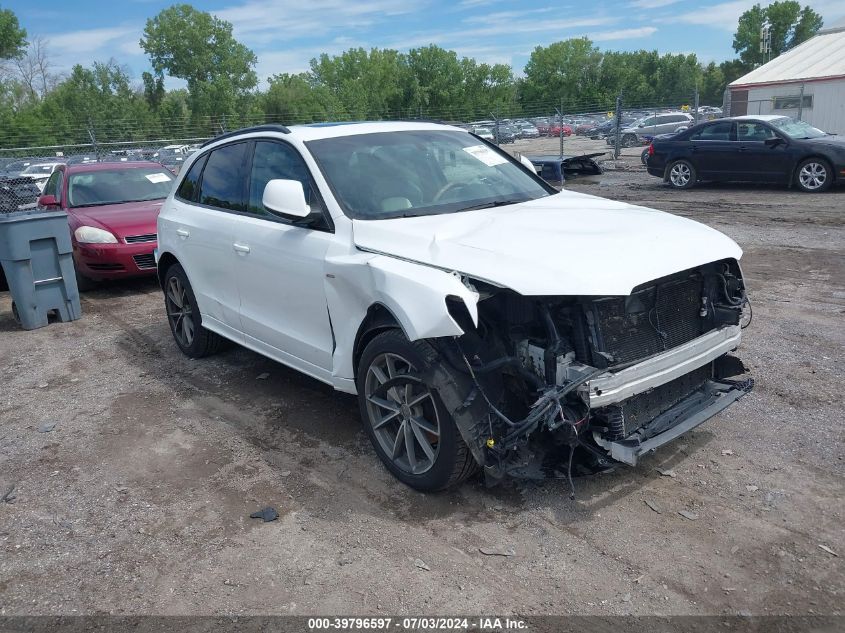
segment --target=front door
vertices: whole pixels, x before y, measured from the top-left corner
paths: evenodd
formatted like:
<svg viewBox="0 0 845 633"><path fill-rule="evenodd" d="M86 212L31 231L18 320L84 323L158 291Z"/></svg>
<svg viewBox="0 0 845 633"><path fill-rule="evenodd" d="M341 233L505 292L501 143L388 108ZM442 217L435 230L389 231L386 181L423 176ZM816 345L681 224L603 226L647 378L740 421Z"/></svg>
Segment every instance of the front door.
<svg viewBox="0 0 845 633"><path fill-rule="evenodd" d="M790 171L790 159L786 141L775 145L765 143L779 137L775 131L765 124L760 122L748 121L750 122L737 122L736 131L736 142L738 146L738 151L735 155L737 172L743 174L743 179L768 182L787 182Z"/></svg>
<svg viewBox="0 0 845 633"><path fill-rule="evenodd" d="M237 274L241 300L240 307L242 325L247 345L303 372L325 380L331 378L333 339L324 286L324 263L327 250L334 236L326 219L314 226L298 226L269 213L262 204L263 190L270 179L290 179L302 182L312 212L323 211L323 204L299 151L282 141L260 140L255 142L248 187L248 212L236 217L233 248L237 256Z"/></svg>

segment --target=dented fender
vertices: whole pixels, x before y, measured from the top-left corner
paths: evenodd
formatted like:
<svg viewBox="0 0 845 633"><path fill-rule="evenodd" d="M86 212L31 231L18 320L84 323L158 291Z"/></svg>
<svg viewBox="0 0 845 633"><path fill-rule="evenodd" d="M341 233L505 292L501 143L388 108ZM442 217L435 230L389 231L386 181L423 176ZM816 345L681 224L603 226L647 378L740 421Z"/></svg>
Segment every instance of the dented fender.
<svg viewBox="0 0 845 633"><path fill-rule="evenodd" d="M369 309L375 304L380 304L392 314L410 340L462 335L463 331L448 312L446 298L452 296L462 299L474 323L478 321L478 293L466 286L458 274L388 256L357 251L335 257L330 254L326 261L326 297L335 339L333 358L333 383L339 390L356 394L353 360L355 339Z"/></svg>

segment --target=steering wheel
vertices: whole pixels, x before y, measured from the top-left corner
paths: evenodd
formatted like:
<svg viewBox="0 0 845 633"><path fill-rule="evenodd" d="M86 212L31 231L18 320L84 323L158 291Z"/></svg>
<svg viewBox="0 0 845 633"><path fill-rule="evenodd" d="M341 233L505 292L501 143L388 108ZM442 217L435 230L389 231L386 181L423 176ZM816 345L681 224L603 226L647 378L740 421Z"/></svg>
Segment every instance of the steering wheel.
<svg viewBox="0 0 845 633"><path fill-rule="evenodd" d="M439 202L442 197L447 193L455 189L464 188L471 186L469 183L455 182L450 182L445 185L439 189L437 193L433 197L432 202Z"/></svg>

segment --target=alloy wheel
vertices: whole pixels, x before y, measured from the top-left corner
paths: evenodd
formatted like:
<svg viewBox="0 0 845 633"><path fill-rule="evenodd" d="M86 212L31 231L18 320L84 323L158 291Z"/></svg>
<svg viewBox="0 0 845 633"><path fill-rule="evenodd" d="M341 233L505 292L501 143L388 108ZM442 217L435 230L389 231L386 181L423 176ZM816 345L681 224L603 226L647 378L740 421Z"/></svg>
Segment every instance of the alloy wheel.
<svg viewBox="0 0 845 633"><path fill-rule="evenodd" d="M166 293L166 305L168 318L175 336L182 348L189 348L194 339L195 327L191 306L186 288L178 277L174 275L169 278Z"/></svg>
<svg viewBox="0 0 845 633"><path fill-rule="evenodd" d="M671 167L669 176L670 180L675 187L683 187L687 185L691 178L691 171L688 165L684 163L677 163Z"/></svg>
<svg viewBox="0 0 845 633"><path fill-rule="evenodd" d="M364 383L364 392L368 421L381 448L387 457L402 471L414 475L420 475L430 470L436 461L439 449L441 429L439 417L432 394L428 387L414 375L414 366L399 354L383 353L374 358L368 369Z"/></svg>
<svg viewBox="0 0 845 633"><path fill-rule="evenodd" d="M799 179L802 186L808 190L815 190L821 188L825 183L827 179L827 170L826 166L818 162L808 162L803 166L799 172Z"/></svg>

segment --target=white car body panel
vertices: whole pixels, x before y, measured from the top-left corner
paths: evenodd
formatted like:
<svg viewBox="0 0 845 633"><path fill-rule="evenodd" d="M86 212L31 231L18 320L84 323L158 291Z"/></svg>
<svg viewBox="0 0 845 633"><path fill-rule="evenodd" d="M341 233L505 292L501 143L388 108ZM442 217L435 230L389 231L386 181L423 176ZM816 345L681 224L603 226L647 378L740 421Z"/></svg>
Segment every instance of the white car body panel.
<svg viewBox="0 0 845 633"><path fill-rule="evenodd" d="M179 178L159 217L159 254L170 253L182 262L196 295L205 327L347 393L355 394L354 343L369 310L378 303L391 313L410 340L462 335L462 330L447 311L446 297L462 299L476 325L479 295L461 278L461 273L528 295L625 295L641 283L716 260L741 257L739 246L723 234L693 221L645 208L569 191L526 203L446 215L373 221L351 220L344 214L306 145L309 140L365 133L433 129L465 130L434 124L397 122L290 128L290 133L250 132L238 138L279 138L297 148L308 166L334 223L334 232L316 232L262 219L235 215L182 202L174 197ZM187 158L181 173L188 173L194 160L218 144L214 142ZM234 250L235 243L249 248L249 253ZM246 291L252 298L244 305L241 298ZM298 239L307 231L310 239ZM254 254L256 262L245 265ZM280 282L283 271L290 276Z"/></svg>
<svg viewBox="0 0 845 633"><path fill-rule="evenodd" d="M354 241L358 247L369 251L400 257L450 271L455 271L528 295L627 295L639 284L716 260L741 257L742 251L735 242L723 234L702 224L663 212L564 190L559 194L520 204L453 214L371 221L353 220Z"/></svg>

